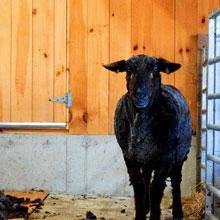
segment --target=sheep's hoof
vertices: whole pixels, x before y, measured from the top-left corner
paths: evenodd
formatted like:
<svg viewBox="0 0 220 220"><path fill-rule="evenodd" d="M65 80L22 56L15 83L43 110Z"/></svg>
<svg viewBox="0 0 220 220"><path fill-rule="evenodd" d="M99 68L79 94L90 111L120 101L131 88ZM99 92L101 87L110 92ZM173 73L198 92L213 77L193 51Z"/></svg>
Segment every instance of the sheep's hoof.
<svg viewBox="0 0 220 220"><path fill-rule="evenodd" d="M146 220L146 217L136 217L135 220Z"/></svg>
<svg viewBox="0 0 220 220"><path fill-rule="evenodd" d="M146 215L149 214L150 210L148 207L145 212L146 212Z"/></svg>
<svg viewBox="0 0 220 220"><path fill-rule="evenodd" d="M157 215L153 216L151 214L149 220L160 220L160 218L161 220L160 215Z"/></svg>
<svg viewBox="0 0 220 220"><path fill-rule="evenodd" d="M146 216L137 216L136 215L135 220L146 220Z"/></svg>

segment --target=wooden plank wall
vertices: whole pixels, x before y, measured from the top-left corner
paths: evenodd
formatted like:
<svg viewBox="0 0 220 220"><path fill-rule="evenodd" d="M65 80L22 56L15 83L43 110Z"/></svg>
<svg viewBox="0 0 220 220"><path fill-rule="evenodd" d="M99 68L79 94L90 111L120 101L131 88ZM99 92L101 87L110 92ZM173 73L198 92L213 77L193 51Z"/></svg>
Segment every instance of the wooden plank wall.
<svg viewBox="0 0 220 220"><path fill-rule="evenodd" d="M108 133L108 97L109 93L108 82L108 74L104 68L100 68L103 63L108 63L109 61L109 0L94 0L92 1L88 1L88 57L87 96L87 105L88 117L87 132L92 134L95 133L99 134Z"/></svg>
<svg viewBox="0 0 220 220"><path fill-rule="evenodd" d="M185 0L181 1L175 0L103 0L85 1L79 0L74 1L69 0L70 32L70 84L74 97L74 104L71 110L72 117L70 127L70 133L83 134L109 134L113 133L113 120L115 107L118 100L125 91L125 73L120 74L108 73L102 68L101 64L110 62L129 57L134 54L139 54L143 53L169 59L181 63L182 67L177 73L169 75L163 74L162 78L164 83L175 85L185 96L189 104L193 121L193 126L196 131L197 124L197 34L207 33L207 18L208 12L219 6L219 0Z"/></svg>
<svg viewBox="0 0 220 220"><path fill-rule="evenodd" d="M54 1L33 0L33 9L37 12L33 17L33 55L33 92L33 121L46 122L44 121L53 122L53 105L51 105L45 97L53 97L53 67L54 45L53 39L54 35ZM44 106L43 108L39 106ZM44 110L47 109L47 111Z"/></svg>
<svg viewBox="0 0 220 220"><path fill-rule="evenodd" d="M130 57L131 55L144 53L150 55L166 58L181 63L182 67L177 73L169 75L163 74L163 82L174 85L181 90L186 97L189 104L193 120L193 126L196 131L197 123L197 35L207 33L207 18L208 12L219 6L220 0L119 0L55 0L51 1L37 0L1 0L0 4L3 11L0 21L0 57L1 61L0 70L0 121L28 121L57 122L66 120L66 111L64 105L55 105L48 102L47 98L54 96L63 96L68 87L73 94L73 106L69 111L69 134L112 134L114 112L116 104L121 95L125 93L125 73L118 74L110 73L103 69L102 64Z"/></svg>
<svg viewBox="0 0 220 220"><path fill-rule="evenodd" d="M197 73L197 27L197 18L198 2L190 0L183 1L176 1L175 32L175 61L182 64L181 69L175 75L175 86L180 89L184 95L187 99L191 112L191 116L193 120L193 126L195 131L197 117Z"/></svg>
<svg viewBox="0 0 220 220"><path fill-rule="evenodd" d="M198 27L198 34L207 34L208 32L208 17L207 12L209 12L217 8L220 4L220 0L201 0L203 1L198 1L198 22L197 20Z"/></svg>
<svg viewBox="0 0 220 220"><path fill-rule="evenodd" d="M88 6L88 2L79 0L73 1L69 0L68 3L69 39L68 45L69 49L69 57L70 79L70 90L73 94L74 98L73 107L69 113L69 121L70 133L83 134L87 133L87 124L88 120L87 105L87 80L88 58L88 21L87 16Z"/></svg>
<svg viewBox="0 0 220 220"><path fill-rule="evenodd" d="M119 1L115 0L110 0L110 40L109 44L110 49L109 54L110 54L109 61L112 62L125 58L129 57L131 52L131 37L130 39L131 33L131 0L123 0ZM121 95L125 93L126 91L125 74L117 74L111 73L109 76L109 97L108 122L109 120L108 128L109 134L113 133L113 126L114 110L118 100L120 99ZM121 34L115 34L119 32Z"/></svg>
<svg viewBox="0 0 220 220"><path fill-rule="evenodd" d="M32 115L32 100L32 74L30 74L32 71L32 2L27 0L24 1L17 0L11 1L12 7L12 20L11 51L11 63L14 65L11 65L11 107L11 121L25 121L30 122Z"/></svg>
<svg viewBox="0 0 220 220"><path fill-rule="evenodd" d="M1 2L0 0L0 5L2 9L2 15L0 21L0 31L1 29L0 38L0 60L1 58L0 72L0 121L5 122L10 121L11 116L9 107L11 102L10 90L11 86L10 87L11 75L10 76L11 68L11 32L12 34L11 25L11 2L7 0L2 0Z"/></svg>
<svg viewBox="0 0 220 220"><path fill-rule="evenodd" d="M67 1L59 0L55 0L54 3L54 64L53 85L54 83L53 90L53 96L56 97L63 97L65 93L68 89L68 84L67 71ZM54 105L53 112L53 121L56 122L65 122L66 120L66 110L64 106L60 104L61 105Z"/></svg>
<svg viewBox="0 0 220 220"><path fill-rule="evenodd" d="M67 90L67 76L66 72L67 56L67 7L66 0L53 0L49 1L41 0L1 0L0 4L2 8L2 15L0 21L0 57L1 61L0 68L0 122L65 122L66 118L66 110L64 105L58 105L48 102L48 99L52 97L60 97L64 96Z"/></svg>

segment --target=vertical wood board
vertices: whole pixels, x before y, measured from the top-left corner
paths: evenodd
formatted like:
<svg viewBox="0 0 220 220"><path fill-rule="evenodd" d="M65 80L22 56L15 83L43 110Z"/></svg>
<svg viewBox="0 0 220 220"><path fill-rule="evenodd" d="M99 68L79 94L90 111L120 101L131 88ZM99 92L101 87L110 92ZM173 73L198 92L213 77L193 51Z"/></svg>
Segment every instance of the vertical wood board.
<svg viewBox="0 0 220 220"><path fill-rule="evenodd" d="M187 0L183 1L176 1L176 7L175 38L175 49L176 53L175 56L176 61L182 64L181 68L175 75L175 85L183 94L186 98L190 108L193 124L193 128L196 129L197 115L197 18L198 2L193 0Z"/></svg>
<svg viewBox="0 0 220 220"><path fill-rule="evenodd" d="M114 62L123 59L128 59L131 53L131 0L120 0L122 1L115 0L111 0L110 5L110 52L109 50L110 56L110 62ZM125 79L126 73L121 73L117 74L110 71L109 80L109 132L110 134L114 133L113 124L114 126L114 114L117 102L120 98L126 91L126 81Z"/></svg>
<svg viewBox="0 0 220 220"><path fill-rule="evenodd" d="M101 65L109 62L109 0L95 0L93 1L88 1L88 77L87 98L88 120L88 134L104 134L108 133L108 88L108 72Z"/></svg>
<svg viewBox="0 0 220 220"><path fill-rule="evenodd" d="M69 0L68 14L69 20L69 55L70 77L70 90L73 94L73 106L70 111L70 133L83 134L87 133L88 112L87 111L87 89L88 85L87 80L88 52L87 43L88 45L87 24L87 16L88 6L87 1L83 1L79 0L73 1Z"/></svg>
<svg viewBox="0 0 220 220"><path fill-rule="evenodd" d="M33 121L40 122L53 122L53 103L48 101L48 99L54 96L53 91L54 56L54 1L33 0L33 9L34 13L33 18Z"/></svg>
<svg viewBox="0 0 220 220"><path fill-rule="evenodd" d="M151 0L132 0L132 7L131 9L132 13L131 36L132 54L144 54L153 55L152 36L153 14L152 16L153 8L153 1Z"/></svg>
<svg viewBox="0 0 220 220"><path fill-rule="evenodd" d="M63 97L66 93L68 89L67 86L67 69L66 71L67 65L67 41L66 43L67 37L67 0L55 0L54 3L55 4L54 9L54 64L54 89L53 93L54 97ZM66 120L66 105L62 103L55 103L53 113L54 117L53 121L56 122L65 122Z"/></svg>
<svg viewBox="0 0 220 220"><path fill-rule="evenodd" d="M171 61L174 61L175 45L175 31L174 27L175 23L175 10L174 6L175 4L175 0L154 0L153 3L153 20L151 37L152 39L153 55L157 57L162 57ZM169 84L174 85L174 74L172 74L172 73L168 75L164 73L161 74L162 78L162 82L166 84Z"/></svg>
<svg viewBox="0 0 220 220"><path fill-rule="evenodd" d="M12 72L11 77L11 122L32 122L32 0L13 0L12 3L12 55L11 68Z"/></svg>
<svg viewBox="0 0 220 220"><path fill-rule="evenodd" d="M11 106L10 104L11 100L10 87L11 89L11 1L7 0L1 0L0 3L0 7L2 11L1 15L0 24L0 28L1 32L0 37L0 58L1 62L0 69L0 107L1 105L0 112L0 121L3 122L10 122L10 118Z"/></svg>
<svg viewBox="0 0 220 220"><path fill-rule="evenodd" d="M208 13L212 12L211 11L216 9L220 5L220 1L218 0L198 0L198 34L208 34Z"/></svg>

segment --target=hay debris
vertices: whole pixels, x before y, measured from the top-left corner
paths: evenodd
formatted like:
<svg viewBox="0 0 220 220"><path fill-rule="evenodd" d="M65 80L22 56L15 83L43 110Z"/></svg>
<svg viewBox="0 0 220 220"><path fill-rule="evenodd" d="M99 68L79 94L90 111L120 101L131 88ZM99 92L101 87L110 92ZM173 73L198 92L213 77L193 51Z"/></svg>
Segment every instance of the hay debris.
<svg viewBox="0 0 220 220"><path fill-rule="evenodd" d="M188 197L183 198L182 201L184 215L187 217L195 217L197 219L202 219L204 218L205 202L205 194L203 190L200 191L192 193L192 195Z"/></svg>

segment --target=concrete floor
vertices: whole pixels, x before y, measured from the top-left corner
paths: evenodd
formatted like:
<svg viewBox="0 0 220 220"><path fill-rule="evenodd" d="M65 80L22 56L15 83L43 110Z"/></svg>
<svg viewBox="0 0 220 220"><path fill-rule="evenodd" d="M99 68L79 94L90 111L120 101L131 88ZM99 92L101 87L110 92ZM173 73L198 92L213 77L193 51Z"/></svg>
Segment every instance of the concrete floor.
<svg viewBox="0 0 220 220"><path fill-rule="evenodd" d="M134 220L134 207L133 198L121 197L115 197L113 198L109 197L77 196L79 197L67 195L51 195L45 200L45 204L40 211L36 213L36 212L31 215L30 220L40 219L57 220L85 220L87 211L90 211L96 215L97 219L104 220ZM162 220L171 220L172 218L170 206L170 199L164 199L162 203ZM183 218L186 219L194 219L192 218Z"/></svg>

